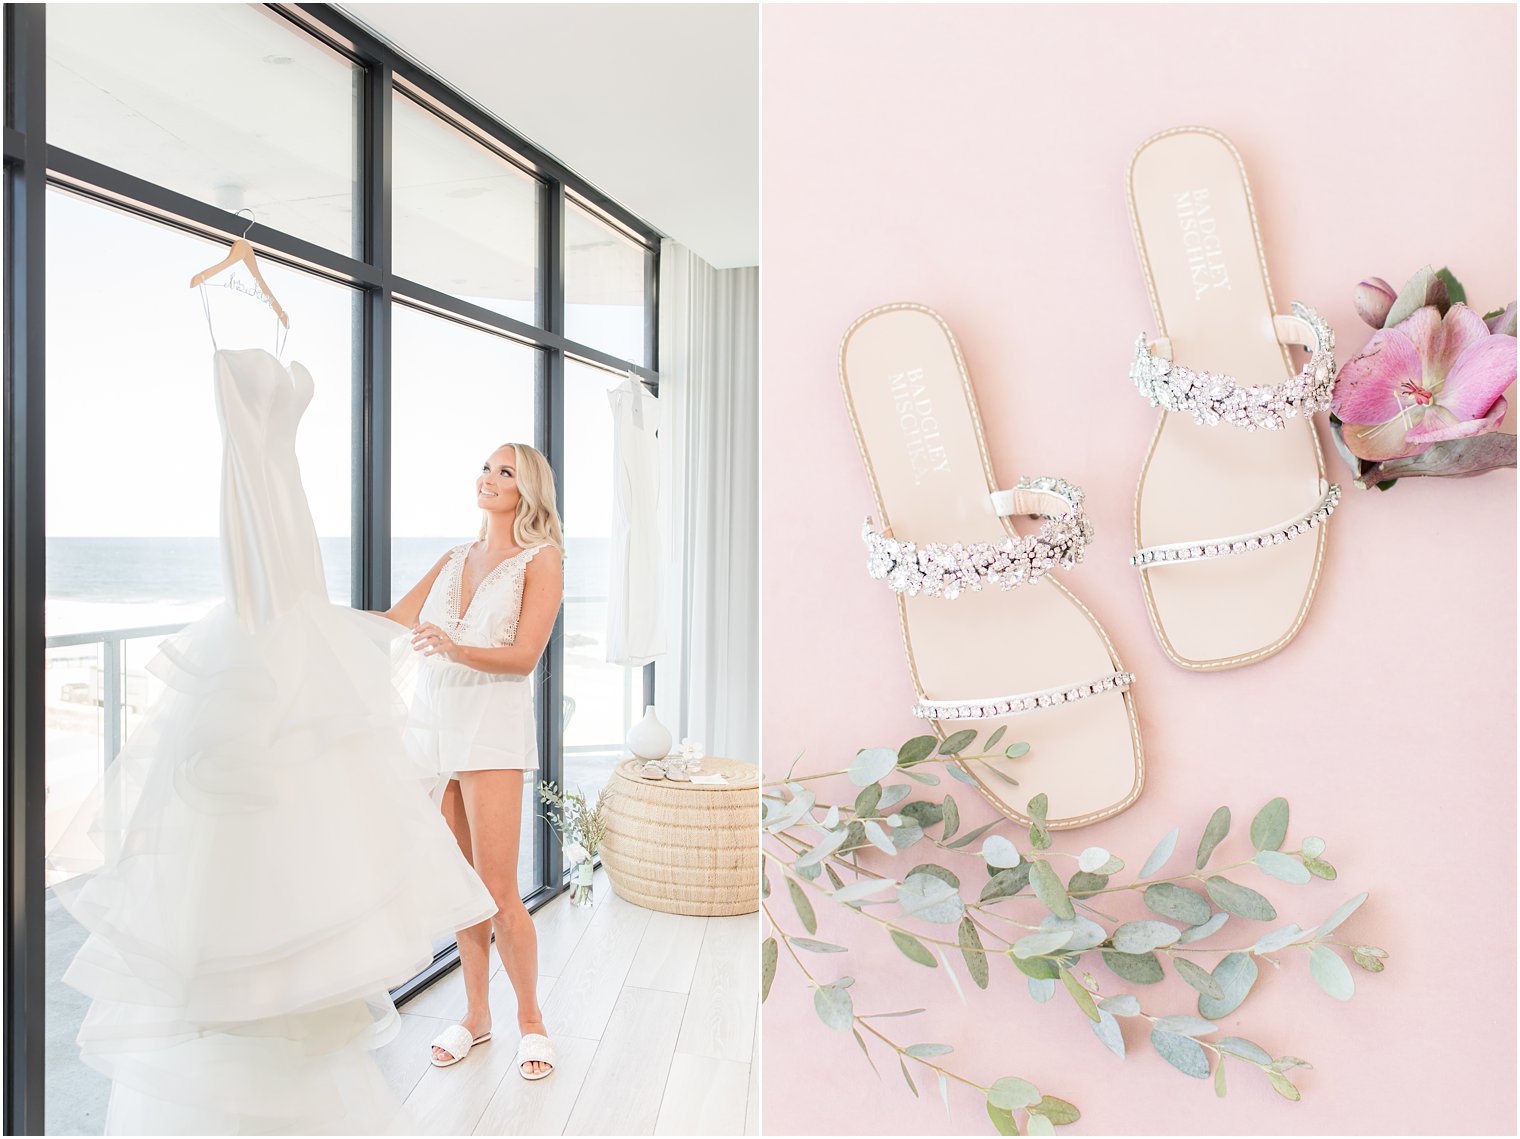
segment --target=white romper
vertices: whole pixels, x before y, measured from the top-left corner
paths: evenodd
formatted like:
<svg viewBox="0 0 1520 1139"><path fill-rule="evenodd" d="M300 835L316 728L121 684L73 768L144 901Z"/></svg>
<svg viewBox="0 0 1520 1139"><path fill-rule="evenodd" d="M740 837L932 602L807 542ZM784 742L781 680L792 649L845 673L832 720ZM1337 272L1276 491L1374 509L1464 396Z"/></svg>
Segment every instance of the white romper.
<svg viewBox="0 0 1520 1139"><path fill-rule="evenodd" d="M485 672L437 655L421 659L407 726L408 741L427 769L452 777L461 771L499 769L538 770L538 759L532 676ZM518 629L527 564L544 546L531 547L503 560L482 579L463 615L459 612L462 576L466 557L473 542L452 548L421 609L419 619L442 628L457 644L492 648L513 645Z"/></svg>

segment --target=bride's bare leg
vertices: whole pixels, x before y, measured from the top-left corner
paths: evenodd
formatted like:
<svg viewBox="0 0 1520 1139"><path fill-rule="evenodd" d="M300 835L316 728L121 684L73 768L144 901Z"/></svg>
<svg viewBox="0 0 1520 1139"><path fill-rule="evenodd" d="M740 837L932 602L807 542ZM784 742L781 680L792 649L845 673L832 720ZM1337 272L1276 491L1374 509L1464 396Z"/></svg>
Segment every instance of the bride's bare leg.
<svg viewBox="0 0 1520 1139"><path fill-rule="evenodd" d="M461 773L461 787L474 841L472 863L500 908L492 921L497 947L517 999L519 1029L524 1033L546 1034L537 997L538 966L536 932L530 915L520 898L517 876L524 784L530 776L521 771L505 769ZM527 1065L531 1074L547 1069L547 1065L534 1060Z"/></svg>
<svg viewBox="0 0 1520 1139"><path fill-rule="evenodd" d="M488 1000L490 920L459 930L457 936L467 1001L467 1014L462 1022L474 1038L492 1027ZM459 780L449 782L443 798L442 811L466 860L473 863L471 831ZM444 1061L453 1058L447 1050L435 1047L433 1051L435 1058Z"/></svg>

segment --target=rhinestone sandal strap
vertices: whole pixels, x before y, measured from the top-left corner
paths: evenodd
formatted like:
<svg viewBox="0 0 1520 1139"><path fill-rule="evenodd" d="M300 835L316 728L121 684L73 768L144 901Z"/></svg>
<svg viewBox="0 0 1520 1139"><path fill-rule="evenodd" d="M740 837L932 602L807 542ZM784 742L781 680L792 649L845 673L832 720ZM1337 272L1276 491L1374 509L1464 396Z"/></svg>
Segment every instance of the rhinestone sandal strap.
<svg viewBox="0 0 1520 1139"><path fill-rule="evenodd" d="M1273 328L1284 343L1303 343L1311 354L1299 373L1279 386L1249 386L1228 375L1195 371L1153 351L1158 347L1169 354L1169 341L1149 341L1143 333L1138 339L1130 374L1138 390L1156 407L1190 413L1198 424L1212 426L1222 422L1249 430L1282 430L1285 420L1296 415L1308 416L1329 408L1336 373L1334 331L1316 311L1298 302L1292 302L1294 318L1276 317Z"/></svg>
<svg viewBox="0 0 1520 1139"><path fill-rule="evenodd" d="M1037 581L1054 568L1070 568L1081 561L1094 531L1084 512L1082 490L1058 478L1021 479L1014 489L993 494L993 510L1000 515L1026 512L1045 519L1036 534L1012 536L999 543L916 544L877 531L868 517L861 532L868 553L867 570L872 579L885 581L894 592L911 596L920 594L953 599L966 590L980 591L986 583L1007 589Z"/></svg>
<svg viewBox="0 0 1520 1139"><path fill-rule="evenodd" d="M965 701L948 700L920 700L912 709L914 715L922 719L940 721L978 720L1010 717L1078 701L1109 692L1124 692L1135 682L1134 674L1127 672L1114 672L1085 684L1062 686L1039 691L1014 695Z"/></svg>
<svg viewBox="0 0 1520 1139"><path fill-rule="evenodd" d="M1341 497L1341 488L1332 483L1309 510L1279 525L1245 534L1203 541L1164 544L1142 548L1128 560L1131 565L1141 568L1151 568L1157 565L1199 561L1249 552L1290 541L1313 530L1324 523L1337 507Z"/></svg>

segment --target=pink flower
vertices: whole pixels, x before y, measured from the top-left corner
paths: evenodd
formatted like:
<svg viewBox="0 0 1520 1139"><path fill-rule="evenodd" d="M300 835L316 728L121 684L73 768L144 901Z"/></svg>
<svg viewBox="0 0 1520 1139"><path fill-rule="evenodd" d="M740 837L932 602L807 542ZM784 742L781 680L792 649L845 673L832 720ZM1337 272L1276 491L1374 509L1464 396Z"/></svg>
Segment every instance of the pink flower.
<svg viewBox="0 0 1520 1139"><path fill-rule="evenodd" d="M1498 428L1508 408L1502 393L1516 380L1516 337L1491 332L1480 315L1464 304L1453 304L1443 317L1436 305L1424 306L1395 326L1375 332L1363 350L1340 369L1331 408L1343 424L1343 440L1354 455L1372 462L1420 454L1437 442L1485 434Z"/></svg>
<svg viewBox="0 0 1520 1139"><path fill-rule="evenodd" d="M1375 329L1383 328L1390 311L1397 298L1397 293L1387 281L1377 277L1373 277L1361 282L1354 291L1354 305L1360 317L1370 326Z"/></svg>

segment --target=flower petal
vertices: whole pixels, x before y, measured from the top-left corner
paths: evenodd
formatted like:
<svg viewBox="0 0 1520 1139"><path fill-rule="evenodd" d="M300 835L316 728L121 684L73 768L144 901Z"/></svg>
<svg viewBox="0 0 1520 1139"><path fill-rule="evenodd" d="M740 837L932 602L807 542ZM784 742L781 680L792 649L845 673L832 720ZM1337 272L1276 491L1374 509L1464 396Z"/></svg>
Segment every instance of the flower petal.
<svg viewBox="0 0 1520 1139"><path fill-rule="evenodd" d="M1480 314L1464 304L1451 306L1441 323L1430 349L1421 351L1424 361L1425 387L1435 390L1444 382L1448 381L1457 361L1465 352L1489 338L1489 332ZM1422 346L1416 341L1417 348Z"/></svg>
<svg viewBox="0 0 1520 1139"><path fill-rule="evenodd" d="M1466 438L1487 433L1499 427L1507 411L1507 403L1501 395L1487 415L1479 419L1461 421L1444 407L1433 407L1417 427L1407 433L1406 438L1410 443L1429 444L1447 440Z"/></svg>
<svg viewBox="0 0 1520 1139"><path fill-rule="evenodd" d="M1400 414L1402 404L1398 396L1400 386L1406 381L1418 382L1422 377L1421 360L1414 344L1401 329L1386 329L1375 332L1361 352L1343 365L1337 379L1332 406L1337 417L1347 424L1381 424Z"/></svg>
<svg viewBox="0 0 1520 1139"><path fill-rule="evenodd" d="M1512 301L1505 309L1500 310L1491 317L1484 320L1491 333L1515 336L1517 331L1516 302Z"/></svg>
<svg viewBox="0 0 1520 1139"><path fill-rule="evenodd" d="M1382 329L1393 304L1397 298L1396 292L1388 282L1379 277L1372 277L1360 282L1354 291L1354 306L1362 320L1374 329Z"/></svg>
<svg viewBox="0 0 1520 1139"><path fill-rule="evenodd" d="M1516 337L1486 334L1485 326L1485 335L1467 348L1455 361L1439 393L1437 402L1460 420L1478 419L1486 416L1493 405L1516 380L1517 370ZM1474 316L1482 328L1481 318Z"/></svg>
<svg viewBox="0 0 1520 1139"><path fill-rule="evenodd" d="M1410 425L1420 426L1428 408L1419 406L1406 408L1405 414L1379 424L1363 425L1342 423L1342 436L1344 444L1353 454L1362 459L1377 462L1419 454L1429 443L1410 442L1408 436Z"/></svg>

